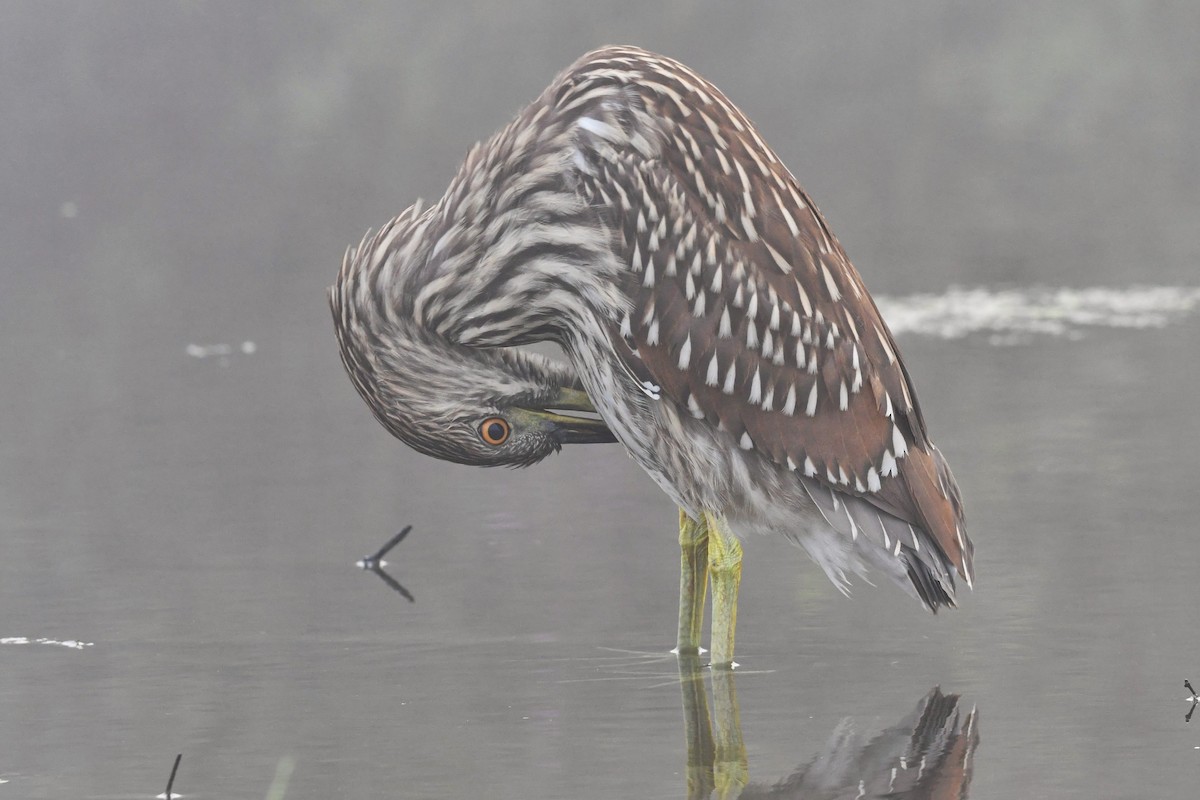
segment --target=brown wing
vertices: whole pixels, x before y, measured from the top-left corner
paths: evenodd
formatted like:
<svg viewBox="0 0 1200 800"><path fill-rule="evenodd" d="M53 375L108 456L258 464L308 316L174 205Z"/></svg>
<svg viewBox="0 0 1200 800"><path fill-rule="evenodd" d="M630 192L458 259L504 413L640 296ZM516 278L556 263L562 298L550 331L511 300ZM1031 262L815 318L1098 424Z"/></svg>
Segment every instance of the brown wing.
<svg viewBox="0 0 1200 800"><path fill-rule="evenodd" d="M653 77L626 83L628 108L612 111L611 127L587 126L601 132L582 144L594 148L590 184L614 215L631 269L628 291L634 306L620 330L630 346L633 368L648 373L666 397L728 433L742 447L759 451L826 487L863 498L875 507L924 530L969 583L971 549L964 533L956 486L941 455L930 442L906 372L891 335L861 279L811 201L743 115L716 89L673 61L656 61ZM646 147L617 149L616 133L653 125L645 138L658 137L657 155L646 158ZM614 80L612 71L598 71L599 80Z"/></svg>

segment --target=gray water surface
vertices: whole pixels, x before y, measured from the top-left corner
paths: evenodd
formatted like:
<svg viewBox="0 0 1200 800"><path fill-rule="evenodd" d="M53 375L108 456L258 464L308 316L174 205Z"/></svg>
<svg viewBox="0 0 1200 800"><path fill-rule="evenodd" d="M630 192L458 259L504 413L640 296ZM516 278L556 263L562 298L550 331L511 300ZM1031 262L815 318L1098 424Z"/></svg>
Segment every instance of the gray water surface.
<svg viewBox="0 0 1200 800"><path fill-rule="evenodd" d="M704 796L716 784L748 774L746 797L850 797L903 789L912 797L1192 797L1200 779L1200 717L1188 724L1185 678L1200 686L1195 528L1200 276L1200 86L1193 6L1074 3L1042 11L1004 2L976 8L920 2L879 6L810 3L747 12L736 6L277 4L7 4L0 12L0 242L0 375L0 798L150 798L162 792L175 754L184 753L174 790L190 798L294 798L603 798ZM436 198L470 143L491 133L584 50L622 40L680 56L739 102L817 200L894 325L932 430L962 486L976 553L977 589L934 618L893 587L859 584L846 600L794 546L768 538L747 541L734 678L690 670L673 656L678 572L674 507L617 446L576 447L529 471L482 471L424 459L385 435L342 374L323 296L346 246L420 196ZM354 563L410 524L387 569L415 603Z"/></svg>

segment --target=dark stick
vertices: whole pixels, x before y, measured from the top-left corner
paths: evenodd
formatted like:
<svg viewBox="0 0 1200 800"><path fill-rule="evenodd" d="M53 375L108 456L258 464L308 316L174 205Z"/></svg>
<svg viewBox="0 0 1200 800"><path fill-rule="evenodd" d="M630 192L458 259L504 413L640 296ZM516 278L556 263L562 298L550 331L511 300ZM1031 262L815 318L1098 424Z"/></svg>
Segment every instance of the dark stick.
<svg viewBox="0 0 1200 800"><path fill-rule="evenodd" d="M379 564L387 553L406 537L412 526L410 525L405 527L394 536L381 548L376 553L361 560L360 565L365 569L375 569Z"/></svg>
<svg viewBox="0 0 1200 800"><path fill-rule="evenodd" d="M168 781L165 794L166 800L171 800L173 784L182 758L182 752L176 756Z"/></svg>
<svg viewBox="0 0 1200 800"><path fill-rule="evenodd" d="M1191 694L1193 700L1200 699L1195 691L1189 681L1185 679L1184 683L1185 687Z"/></svg>

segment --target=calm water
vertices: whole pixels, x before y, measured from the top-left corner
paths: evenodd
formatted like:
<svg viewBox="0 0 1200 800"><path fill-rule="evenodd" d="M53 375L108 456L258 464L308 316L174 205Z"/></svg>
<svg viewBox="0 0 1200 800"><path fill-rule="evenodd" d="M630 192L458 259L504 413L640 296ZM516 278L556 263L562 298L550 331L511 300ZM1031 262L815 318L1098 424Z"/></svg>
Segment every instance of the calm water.
<svg viewBox="0 0 1200 800"><path fill-rule="evenodd" d="M391 6L6 5L0 13L2 267L0 430L0 798L149 798L163 791L175 753L184 753L175 791L192 798L264 798L274 781L287 798L693 797L748 772L747 797L956 796L975 797L1193 797L1200 777L1200 717L1188 724L1185 678L1200 686L1195 525L1200 280L1197 11L1079 5L1036 16L1018 6L966 12L928 2L870 12L798 7L774 18L715 7L505 7L443 12ZM482 471L427 460L385 436L342 375L322 294L346 245L418 196L435 197L468 144L494 130L579 53L606 41L632 41L679 56L721 84L751 115L816 198L895 325L934 435L963 486L979 584L958 610L933 617L888 585L841 597L799 550L774 539L747 542L735 676L715 678L670 657L678 594L674 509L617 446L575 448L530 471ZM410 524L387 569L415 603L354 564Z"/></svg>

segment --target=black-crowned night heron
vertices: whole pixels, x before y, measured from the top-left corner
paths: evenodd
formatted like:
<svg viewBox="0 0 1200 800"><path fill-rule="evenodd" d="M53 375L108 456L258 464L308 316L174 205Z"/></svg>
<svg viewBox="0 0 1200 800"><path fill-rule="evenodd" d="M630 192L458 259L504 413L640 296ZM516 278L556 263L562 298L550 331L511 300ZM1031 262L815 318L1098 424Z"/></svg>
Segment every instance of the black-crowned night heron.
<svg viewBox="0 0 1200 800"><path fill-rule="evenodd" d="M632 47L608 47L586 55L565 71L507 127L470 151L442 198L427 209L415 204L347 253L330 298L343 363L357 389L386 429L420 452L464 464L525 466L569 443L618 440L679 507L682 566L678 648L697 652L708 583L712 584L711 662L732 666L743 538L755 532L778 533L800 543L840 589L872 564L933 610L955 602L955 571L970 584L972 546L965 533L959 491L946 462L931 440L897 346L858 274L813 203L746 117L714 86L679 62ZM555 342L568 354L569 367L512 348L537 341ZM555 412L596 410L603 422Z"/></svg>

